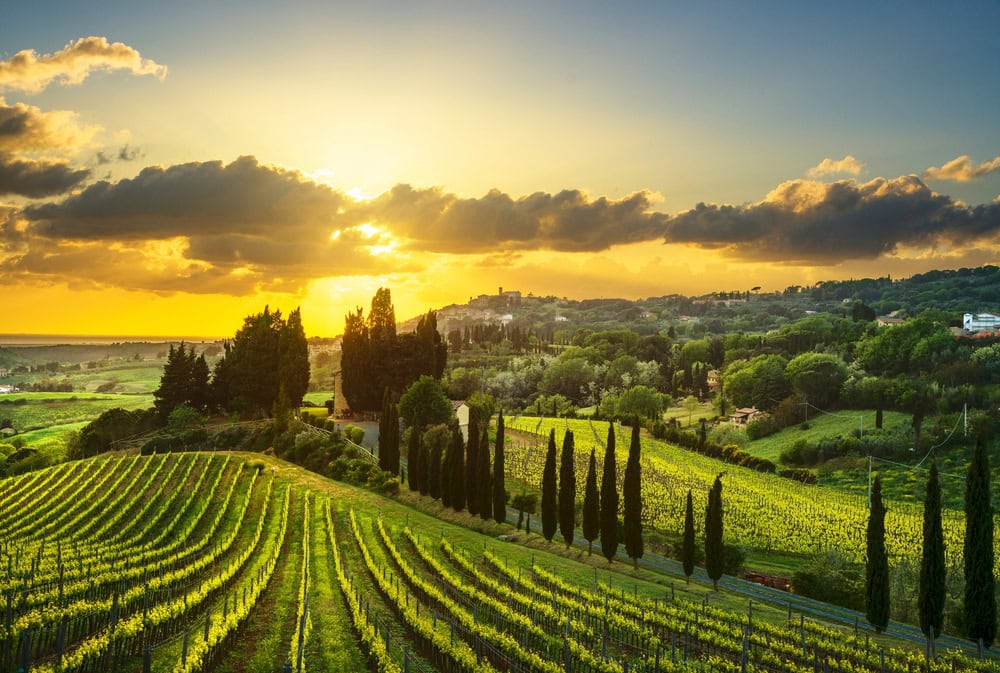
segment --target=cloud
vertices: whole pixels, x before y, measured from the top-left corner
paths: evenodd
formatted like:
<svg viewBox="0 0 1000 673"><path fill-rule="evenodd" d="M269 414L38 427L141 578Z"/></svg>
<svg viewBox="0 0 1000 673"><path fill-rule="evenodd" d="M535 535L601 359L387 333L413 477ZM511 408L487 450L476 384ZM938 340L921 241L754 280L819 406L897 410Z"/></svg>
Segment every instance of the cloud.
<svg viewBox="0 0 1000 673"><path fill-rule="evenodd" d="M230 163L209 162L145 168L134 178L113 183L101 181L60 202L26 207L17 214L22 223L20 235L0 230L0 244L16 250L0 267L1 279L27 278L46 279L60 277L127 288L174 292L246 294L261 290L296 291L312 278L378 273L414 267L403 256L378 254L378 247L386 244L387 232L357 230L357 218L345 210L353 201L329 187L305 180L299 173L260 165L254 157L242 157Z"/></svg>
<svg viewBox="0 0 1000 673"><path fill-rule="evenodd" d="M472 253L506 250L546 249L564 251L602 251L615 244L655 239L661 234L666 215L650 211L651 197L650 192L638 192L617 201L601 197L593 200L580 190L564 190L555 194L539 192L516 199L495 189L480 198L462 198L435 188L421 190L402 184L358 208L363 217L383 224L396 234L407 238L414 249L439 252Z"/></svg>
<svg viewBox="0 0 1000 673"><path fill-rule="evenodd" d="M41 198L65 193L77 185L89 176L89 170L72 168L64 161L20 159L5 153L0 153L0 196L13 195L31 198Z"/></svg>
<svg viewBox="0 0 1000 673"><path fill-rule="evenodd" d="M811 168L806 172L806 176L810 178L817 178L830 175L841 175L845 174L855 176L859 176L865 166L852 155L846 155L842 160L834 160L830 158L825 158L817 165Z"/></svg>
<svg viewBox="0 0 1000 673"><path fill-rule="evenodd" d="M664 238L666 242L693 244L705 248L722 249L728 256L750 260L767 260L791 264L830 264L850 259L868 259L894 252L900 245L933 247L943 243L966 245L976 240L994 238L1000 233L1000 203L970 207L956 202L947 196L935 193L917 176L911 175L892 179L876 178L863 184L850 180L826 183L794 179L781 184L762 201L738 206L700 203L693 209L670 218Z"/></svg>
<svg viewBox="0 0 1000 673"><path fill-rule="evenodd" d="M925 170L923 176L925 180L948 180L960 182L970 181L1000 171L1000 156L981 163L976 167L968 155L961 155L939 167L931 167Z"/></svg>
<svg viewBox="0 0 1000 673"><path fill-rule="evenodd" d="M121 42L110 43L106 37L91 36L78 39L69 43L61 50L51 54L39 55L34 49L22 50L9 59L0 62L0 90L18 90L30 93L39 93L52 83L76 85L81 83L93 72L104 71L125 70L137 75L152 75L162 80L166 76L167 68L149 59L143 58L137 50Z"/></svg>
<svg viewBox="0 0 1000 673"><path fill-rule="evenodd" d="M138 148L130 147L127 143L115 152L110 154L102 150L97 152L95 159L97 165L106 165L116 161L123 162L130 162L135 160L144 156Z"/></svg>
<svg viewBox="0 0 1000 673"><path fill-rule="evenodd" d="M39 108L19 103L10 105L0 96L0 152L35 152L52 150L75 151L91 142L100 127L80 124L76 113L69 111L57 111L43 112Z"/></svg>

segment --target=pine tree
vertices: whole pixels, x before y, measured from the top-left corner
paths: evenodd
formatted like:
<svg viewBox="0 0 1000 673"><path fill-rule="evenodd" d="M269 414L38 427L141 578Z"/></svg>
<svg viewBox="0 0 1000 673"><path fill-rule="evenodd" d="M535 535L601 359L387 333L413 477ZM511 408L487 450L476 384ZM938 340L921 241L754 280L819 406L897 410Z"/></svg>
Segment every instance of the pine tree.
<svg viewBox="0 0 1000 673"><path fill-rule="evenodd" d="M436 500L441 498L442 482L441 476L442 472L442 448L440 442L435 441L430 451L429 480L428 486L431 497Z"/></svg>
<svg viewBox="0 0 1000 673"><path fill-rule="evenodd" d="M408 486L411 491L419 491L421 482L421 458L420 433L416 427L411 426L407 449L408 461Z"/></svg>
<svg viewBox="0 0 1000 673"><path fill-rule="evenodd" d="M722 504L722 486L720 473L716 478L709 492L706 510L705 527L705 563L707 574L713 581L714 590L718 590L718 580L722 577L724 561Z"/></svg>
<svg viewBox="0 0 1000 673"><path fill-rule="evenodd" d="M484 428L477 458L479 465L477 480L478 509L481 519L486 520L492 518L492 499L491 462L488 428Z"/></svg>
<svg viewBox="0 0 1000 673"><path fill-rule="evenodd" d="M541 510L543 535L548 541L552 540L557 528L557 488L556 465L556 450L555 431L553 427L550 432L541 485Z"/></svg>
<svg viewBox="0 0 1000 673"><path fill-rule="evenodd" d="M596 454L593 448L590 457L586 481L583 508L583 518L582 525L584 538L588 541L588 555L592 554L593 541L598 538L600 530L600 509L599 492L597 487L596 464Z"/></svg>
<svg viewBox="0 0 1000 673"><path fill-rule="evenodd" d="M684 528L682 543L682 561L686 582L690 582L690 578L693 573L695 564L695 537L693 507L692 492L689 488L686 501Z"/></svg>
<svg viewBox="0 0 1000 673"><path fill-rule="evenodd" d="M941 516L941 489L935 458L931 465L927 486L924 508L923 537L923 548L919 584L918 606L920 627L925 635L936 637L940 635L943 625L946 589L945 549Z"/></svg>
<svg viewBox="0 0 1000 673"><path fill-rule="evenodd" d="M493 479L493 518L498 523L504 523L506 519L506 511L507 495L505 487L505 429L502 408L498 415L496 438L494 456Z"/></svg>
<svg viewBox="0 0 1000 673"><path fill-rule="evenodd" d="M617 470L614 427L614 423L609 423L600 493L600 535L602 552L609 562L613 562L618 546L618 508L619 498L617 480Z"/></svg>
<svg viewBox="0 0 1000 673"><path fill-rule="evenodd" d="M989 456L983 438L979 437L967 472L965 492L966 525L964 547L964 611L966 635L972 641L982 640L983 646L988 648L992 645L997 629L997 619L995 599L993 533L993 510L991 497Z"/></svg>
<svg viewBox="0 0 1000 673"><path fill-rule="evenodd" d="M568 549L572 545L575 528L575 514L576 490L574 448L574 438L572 430L566 430L564 438L560 460L558 505L559 517L559 528Z"/></svg>
<svg viewBox="0 0 1000 673"><path fill-rule="evenodd" d="M399 425L398 410L390 391L387 387L383 392L382 411L379 421L379 465L380 469L394 474L399 472Z"/></svg>
<svg viewBox="0 0 1000 673"><path fill-rule="evenodd" d="M882 501L880 476L876 475L872 486L870 515L867 531L866 578L866 601L867 618L878 634L888 626L890 605L889 596L889 581L888 560L885 547L885 517L886 511Z"/></svg>
<svg viewBox="0 0 1000 673"><path fill-rule="evenodd" d="M625 471L623 485L623 506L625 547L628 556L633 559L634 568L638 569L638 560L643 554L642 506L641 483L641 469L640 458L641 448L639 435L640 431L639 420L637 416L634 420L628 460Z"/></svg>
<svg viewBox="0 0 1000 673"><path fill-rule="evenodd" d="M478 456L481 437L478 428L478 411L472 407L469 414L468 435L465 468L465 484L467 508L471 515L479 514L478 483L478 471L479 467Z"/></svg>

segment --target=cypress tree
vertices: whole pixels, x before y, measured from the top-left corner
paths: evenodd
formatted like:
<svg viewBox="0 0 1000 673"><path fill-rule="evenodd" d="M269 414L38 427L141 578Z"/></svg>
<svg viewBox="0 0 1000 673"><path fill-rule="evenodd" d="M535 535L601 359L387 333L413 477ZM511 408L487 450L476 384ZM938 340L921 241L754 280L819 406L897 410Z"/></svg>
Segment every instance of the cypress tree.
<svg viewBox="0 0 1000 673"><path fill-rule="evenodd" d="M571 545L574 537L576 489L574 451L574 436L571 430L565 431L560 462L558 504L559 516L559 528L568 549Z"/></svg>
<svg viewBox="0 0 1000 673"><path fill-rule="evenodd" d="M600 511L599 492L597 487L596 464L596 450L592 449L590 457L586 482L583 509L583 520L582 525L584 538L588 541L588 555L591 555L593 541L598 538L600 530Z"/></svg>
<svg viewBox="0 0 1000 673"><path fill-rule="evenodd" d="M474 408L470 408L469 423L467 430L468 435L465 468L465 484L467 507L470 514L475 515L479 513L478 487L478 470L479 466L478 459L480 436L478 428L478 411Z"/></svg>
<svg viewBox="0 0 1000 673"><path fill-rule="evenodd" d="M379 421L379 468L394 474L399 472L399 430L398 411L390 390L386 387L383 392L382 411Z"/></svg>
<svg viewBox="0 0 1000 673"><path fill-rule="evenodd" d="M477 494L479 501L478 507L481 520L487 520L492 518L491 460L490 455L488 429L484 428L477 458L479 465L478 475L476 483L478 489Z"/></svg>
<svg viewBox="0 0 1000 673"><path fill-rule="evenodd" d="M600 495L600 534L602 553L612 563L618 547L618 507L619 499L617 481L617 467L615 453L615 436L613 423L609 423L605 453Z"/></svg>
<svg viewBox="0 0 1000 673"><path fill-rule="evenodd" d="M713 587L717 591L719 580L723 573L723 560L724 550L723 543L722 492L721 473L716 478L709 492L706 510L705 527L705 564L708 575L713 581Z"/></svg>
<svg viewBox="0 0 1000 673"><path fill-rule="evenodd" d="M689 489L686 502L685 517L682 544L682 561L686 582L689 582L694 569L695 551L695 534L693 518L693 508L692 491Z"/></svg>
<svg viewBox="0 0 1000 673"><path fill-rule="evenodd" d="M455 426L453 430L452 439L450 447L449 476L451 495L451 507L456 511L462 511L466 505L465 476L465 463L464 458L465 448L464 441L459 427Z"/></svg>
<svg viewBox="0 0 1000 673"><path fill-rule="evenodd" d="M556 452L555 431L553 427L550 432L541 485L541 505L542 527L543 536L549 541L551 541L557 529L557 501Z"/></svg>
<svg viewBox="0 0 1000 673"><path fill-rule="evenodd" d="M875 627L876 633L881 633L888 624L890 607L889 596L889 582L888 561L885 546L885 508L882 501L880 476L876 475L872 487L871 506L867 534L866 577L866 597L867 619Z"/></svg>
<svg viewBox="0 0 1000 673"><path fill-rule="evenodd" d="M922 562L919 580L918 606L920 627L925 635L936 637L941 633L944 615L946 584L945 549L941 516L941 488L935 459L932 463L928 480L924 509Z"/></svg>
<svg viewBox="0 0 1000 673"><path fill-rule="evenodd" d="M431 447L427 445L423 438L421 439L420 454L420 491L422 495L430 495L431 463Z"/></svg>
<svg viewBox="0 0 1000 673"><path fill-rule="evenodd" d="M629 557L633 559L634 568L638 569L638 559L642 557L643 549L641 475L640 455L641 451L639 418L635 417L633 424L629 455L625 471L623 485L623 506L625 547Z"/></svg>
<svg viewBox="0 0 1000 673"><path fill-rule="evenodd" d="M448 507L452 507L453 488L451 478L453 467L454 453L452 449L455 427L449 427L449 432L447 436L447 445L443 450L443 461L441 471L441 501L443 506Z"/></svg>
<svg viewBox="0 0 1000 673"><path fill-rule="evenodd" d="M415 427L411 427L407 449L408 455L408 485L411 491L419 491L421 482L421 462L422 453L420 443L420 435L419 430Z"/></svg>
<svg viewBox="0 0 1000 673"><path fill-rule="evenodd" d="M430 460L428 486L431 497L436 500L441 498L442 486L442 447L440 441L435 441L430 451L429 462Z"/></svg>
<svg viewBox="0 0 1000 673"><path fill-rule="evenodd" d="M506 519L506 512L507 494L505 488L505 432L504 421L501 408L498 416L493 471L493 512L494 520L498 523L504 523Z"/></svg>
<svg viewBox="0 0 1000 673"><path fill-rule="evenodd" d="M993 537L993 512L990 489L990 471L989 458L983 438L979 436L966 478L965 501L966 526L964 545L964 610L966 634L971 641L982 640L984 648L992 645L997 629L997 618L995 600Z"/></svg>

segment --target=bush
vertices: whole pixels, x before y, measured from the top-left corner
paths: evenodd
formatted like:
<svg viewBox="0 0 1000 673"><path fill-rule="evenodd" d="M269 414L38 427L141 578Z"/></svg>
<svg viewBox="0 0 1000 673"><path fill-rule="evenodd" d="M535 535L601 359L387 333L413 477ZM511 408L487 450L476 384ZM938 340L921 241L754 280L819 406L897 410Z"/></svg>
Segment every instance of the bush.
<svg viewBox="0 0 1000 673"><path fill-rule="evenodd" d="M833 550L827 550L816 555L809 564L794 573L791 583L793 593L842 606L850 609L861 610L865 609L865 579L863 566L850 563L840 553Z"/></svg>
<svg viewBox="0 0 1000 673"><path fill-rule="evenodd" d="M778 475L782 477L795 480L807 484L817 484L817 479L816 474L811 470L800 468L796 468L792 469L785 469L778 472Z"/></svg>

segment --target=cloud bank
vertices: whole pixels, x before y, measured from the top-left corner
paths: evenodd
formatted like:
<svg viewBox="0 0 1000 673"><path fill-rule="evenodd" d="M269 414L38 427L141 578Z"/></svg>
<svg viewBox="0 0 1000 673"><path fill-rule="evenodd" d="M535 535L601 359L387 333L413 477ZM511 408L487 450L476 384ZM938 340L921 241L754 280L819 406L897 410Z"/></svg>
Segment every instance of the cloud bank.
<svg viewBox="0 0 1000 673"><path fill-rule="evenodd" d="M1000 156L983 162L976 167L968 155L961 155L939 167L931 167L926 169L923 176L925 180L945 180L961 182L967 182L1000 171Z"/></svg>
<svg viewBox="0 0 1000 673"><path fill-rule="evenodd" d="M121 42L110 43L106 37L90 36L71 41L62 49L51 54L39 54L33 49L22 50L9 59L0 62L0 90L17 90L29 93L38 93L53 83L75 85L81 83L94 72L124 70L136 75L151 75L163 80L168 68L149 59L143 58L137 50Z"/></svg>
<svg viewBox="0 0 1000 673"><path fill-rule="evenodd" d="M1000 201L972 207L933 191L917 176L824 182L800 179L783 182L758 202L735 205L701 204L673 215L653 210L651 193L641 191L622 198L593 197L574 189L515 197L495 189L478 198L461 197L439 188L420 189L402 183L370 201L360 201L294 171L262 165L253 157L242 157L228 164L218 161L145 168L132 179L97 182L59 202L32 204L8 215L8 224L0 232L0 281L20 278L63 279L161 291L250 293L264 288L298 292L312 279L422 270L436 254L467 255L472 266L534 250L572 253L605 251L617 245L658 241L710 250L735 260L802 265L828 265L915 250L963 250L1000 245ZM34 194L53 193L86 174L71 172Z"/></svg>
<svg viewBox="0 0 1000 673"><path fill-rule="evenodd" d="M9 104L0 96L0 152L28 152L51 151L74 152L91 141L100 128L96 126L80 124L77 113L69 111L55 111L43 112L39 108L19 103Z"/></svg>
<svg viewBox="0 0 1000 673"><path fill-rule="evenodd" d="M41 159L35 160L18 158L6 153L0 153L0 196L18 196L30 198L48 197L64 193L76 186L88 177L90 173L87 169L74 169L65 162Z"/></svg>

